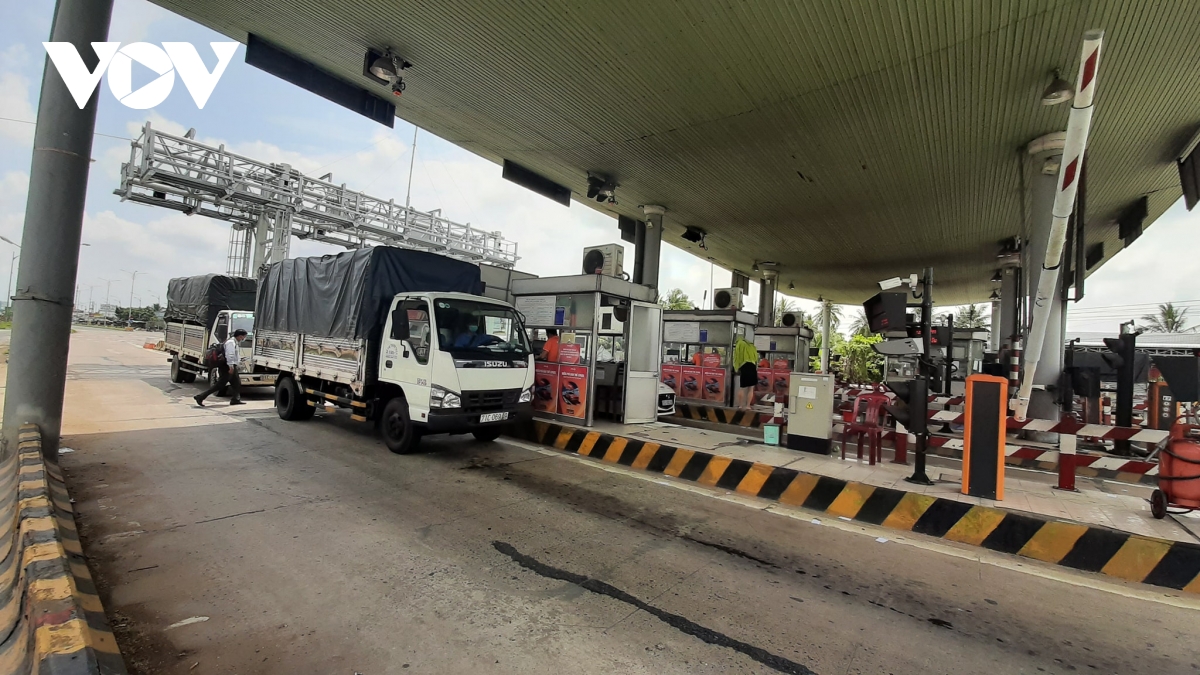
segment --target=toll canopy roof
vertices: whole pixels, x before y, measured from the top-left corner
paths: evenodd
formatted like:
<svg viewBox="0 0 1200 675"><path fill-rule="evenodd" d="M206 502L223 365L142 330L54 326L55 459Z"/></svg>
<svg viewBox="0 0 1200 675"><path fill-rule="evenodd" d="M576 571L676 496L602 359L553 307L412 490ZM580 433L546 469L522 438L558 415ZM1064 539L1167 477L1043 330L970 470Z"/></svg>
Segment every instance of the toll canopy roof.
<svg viewBox="0 0 1200 675"><path fill-rule="evenodd" d="M494 162L513 161L571 190L585 206L642 220L641 204L666 207L663 241L747 274L755 262L777 261L781 289L794 283L796 294L857 303L877 292L876 281L934 266L938 303L982 301L990 294L999 241L1033 231L1028 190L1047 168L1023 150L1034 139L1066 129L1070 104L1043 106L1040 99L1056 68L1073 84L1085 29L1107 30L1099 67L1095 114L1087 151L1087 272L1124 249L1117 216L1146 195L1149 225L1182 194L1175 160L1195 132L1200 98L1200 2L1181 0L1145 3L1126 0L946 2L942 0L758 2L576 2L486 2L399 0L233 2L229 0L152 0L242 42L255 34L354 86L397 104L398 116ZM401 99L363 73L366 48L394 47L413 66L402 73L408 88ZM590 171L618 182L615 204L585 199ZM707 250L681 238L686 225L705 229Z"/></svg>

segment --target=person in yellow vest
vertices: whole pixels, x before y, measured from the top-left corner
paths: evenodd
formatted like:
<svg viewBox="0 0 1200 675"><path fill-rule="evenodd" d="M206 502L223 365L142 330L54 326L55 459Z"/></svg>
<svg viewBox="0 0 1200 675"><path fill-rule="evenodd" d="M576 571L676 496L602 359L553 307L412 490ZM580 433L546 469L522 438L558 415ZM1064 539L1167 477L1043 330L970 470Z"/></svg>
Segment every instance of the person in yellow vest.
<svg viewBox="0 0 1200 675"><path fill-rule="evenodd" d="M755 346L743 337L737 337L734 348L734 360L733 365L738 377L738 388L735 395L735 407L747 409L752 408L754 401L754 393L758 378L757 367L759 356Z"/></svg>

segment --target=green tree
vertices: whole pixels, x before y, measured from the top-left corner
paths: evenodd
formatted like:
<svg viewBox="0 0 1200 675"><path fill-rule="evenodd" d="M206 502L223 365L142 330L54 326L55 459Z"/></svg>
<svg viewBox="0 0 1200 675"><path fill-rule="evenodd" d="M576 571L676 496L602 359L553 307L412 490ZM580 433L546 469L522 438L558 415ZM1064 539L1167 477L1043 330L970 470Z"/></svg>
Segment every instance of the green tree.
<svg viewBox="0 0 1200 675"><path fill-rule="evenodd" d="M878 382L882 380L884 364L884 357L875 352L871 345L882 341L882 336L855 334L848 340L844 340L841 344L834 346L833 352L841 357L840 362L840 368L843 379L853 383L861 383Z"/></svg>
<svg viewBox="0 0 1200 675"><path fill-rule="evenodd" d="M955 328L978 329L989 328L990 318L985 312L984 306L976 304L971 304L958 307L956 312L943 312L934 315L934 325L944 325L952 314Z"/></svg>
<svg viewBox="0 0 1200 675"><path fill-rule="evenodd" d="M693 309L693 304L685 293L680 288L674 288L669 291L666 297L660 300L660 304L664 309L671 310L689 310Z"/></svg>
<svg viewBox="0 0 1200 675"><path fill-rule="evenodd" d="M1145 315L1141 318L1147 324L1146 328L1148 332L1163 333L1185 333L1195 331L1196 327L1187 325L1188 308L1176 308L1169 302L1158 306L1158 313Z"/></svg>
<svg viewBox="0 0 1200 675"><path fill-rule="evenodd" d="M851 335L862 335L866 336L872 334L869 327L869 322L865 310L861 308L859 308L853 319L850 329Z"/></svg>

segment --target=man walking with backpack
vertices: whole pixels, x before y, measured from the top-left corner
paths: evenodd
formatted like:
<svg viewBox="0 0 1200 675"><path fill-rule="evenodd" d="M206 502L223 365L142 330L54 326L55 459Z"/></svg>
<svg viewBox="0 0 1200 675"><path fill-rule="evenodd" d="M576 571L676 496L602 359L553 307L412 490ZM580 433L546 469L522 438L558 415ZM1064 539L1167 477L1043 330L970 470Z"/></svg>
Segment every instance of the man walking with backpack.
<svg viewBox="0 0 1200 675"><path fill-rule="evenodd" d="M231 388L231 399L229 405L242 405L243 403L240 399L240 377L237 370L237 365L239 361L239 346L241 342L247 335L247 330L237 329L223 345L223 362L219 361L216 365L219 375L217 382L210 388L194 397L197 404L203 408L205 398L219 391L227 385Z"/></svg>

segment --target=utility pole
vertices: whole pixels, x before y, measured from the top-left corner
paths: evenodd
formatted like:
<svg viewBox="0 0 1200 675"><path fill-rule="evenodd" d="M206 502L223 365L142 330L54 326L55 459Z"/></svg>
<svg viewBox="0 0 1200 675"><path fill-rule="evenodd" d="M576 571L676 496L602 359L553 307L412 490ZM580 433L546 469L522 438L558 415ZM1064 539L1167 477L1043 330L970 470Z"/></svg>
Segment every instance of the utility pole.
<svg viewBox="0 0 1200 675"><path fill-rule="evenodd" d="M83 219L99 93L94 91L85 106L80 109L56 68L46 58L41 85L22 238L22 251L14 295L14 316L3 419L2 457L11 457L16 451L20 427L30 422L41 430L43 456L56 459L60 438L71 325L71 295L77 277ZM107 40L114 0L57 0L49 42L71 42L89 72L98 68L98 58L91 45Z"/></svg>
<svg viewBox="0 0 1200 675"><path fill-rule="evenodd" d="M132 314L134 295L134 290L136 282L136 277L139 273L137 270L130 272L131 271L122 270L122 271L131 275L130 301L127 310L127 327L132 328Z"/></svg>
<svg viewBox="0 0 1200 675"><path fill-rule="evenodd" d="M411 190L413 175L417 138L419 128L415 124L412 145L410 151L410 168L407 187L405 207L404 224L407 225L409 216L409 211L411 203Z"/></svg>
<svg viewBox="0 0 1200 675"><path fill-rule="evenodd" d="M16 269L16 263L19 257L19 252L13 252L10 264L10 272L8 284L5 293L6 297L5 304L5 316L11 320L12 315L12 299L13 293L12 289L14 272ZM20 245L6 237L0 236L0 240L10 244L18 250L22 249Z"/></svg>
<svg viewBox="0 0 1200 675"><path fill-rule="evenodd" d="M106 282L106 289L105 300L104 304L111 304L111 298L110 300L111 290L111 283L118 280L114 280L99 278L100 281Z"/></svg>

